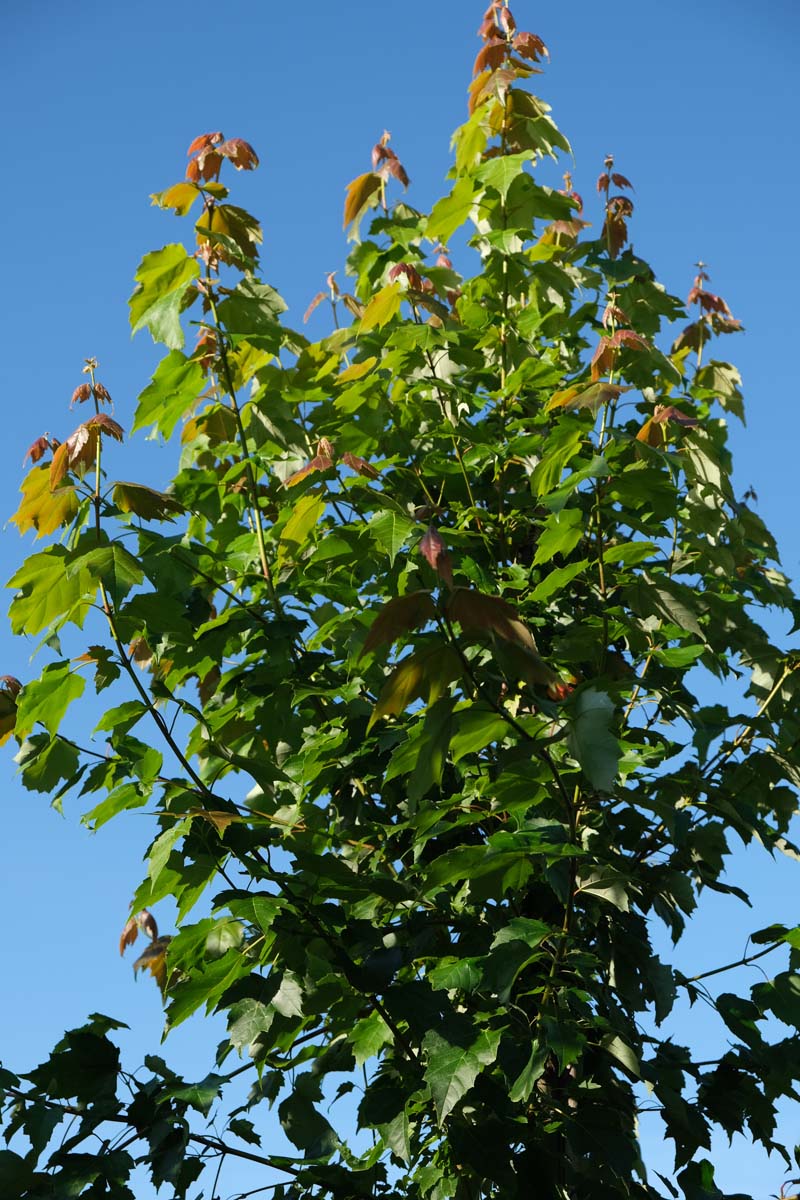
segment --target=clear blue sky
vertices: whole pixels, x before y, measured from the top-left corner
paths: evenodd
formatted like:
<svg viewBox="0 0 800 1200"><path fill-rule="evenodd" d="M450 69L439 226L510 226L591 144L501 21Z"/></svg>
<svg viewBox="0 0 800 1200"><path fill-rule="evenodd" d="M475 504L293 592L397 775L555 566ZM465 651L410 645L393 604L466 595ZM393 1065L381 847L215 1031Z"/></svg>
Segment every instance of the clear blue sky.
<svg viewBox="0 0 800 1200"><path fill-rule="evenodd" d="M463 119L481 0L405 0L401 3L235 0L215 9L180 0L131 4L38 2L5 6L0 54L7 104L3 211L5 420L0 477L0 513L14 512L24 450L43 431L64 438L78 421L66 408L85 356L96 355L124 427L159 355L146 333L129 338L126 302L142 254L185 235L189 225L150 207L148 196L183 177L186 145L195 135L215 128L253 143L263 163L254 175L236 175L234 198L264 221L264 276L286 296L295 324L328 271L343 265L341 210L346 182L369 167L369 149L386 127L412 178L411 203L425 209L443 192L450 133ZM634 244L670 289L685 296L698 257L710 264L712 283L748 331L724 345L744 373L748 426L734 431L737 489L756 488L759 511L777 535L788 574L800 575L795 377L797 240L792 230L800 170L795 148L800 106L796 72L800 27L798 0L669 0L618 0L613 6L586 0L547 5L515 0L517 23L543 36L553 56L537 88L575 149L574 184L589 203L603 158L609 151L635 186ZM16 785L9 747L2 754L3 871L0 880L7 982L0 994L0 1057L20 1068L40 1059L66 1027L96 1008L129 1021L132 1060L158 1045L162 1021L156 988L134 981L114 949L150 834L143 816L123 817L93 837L79 827L79 804L68 803L65 820ZM739 861L759 899L755 913L714 902L681 954L697 970L741 953L747 932L773 920L796 921L797 866L750 855ZM717 1153L722 1186L766 1196L779 1190L782 1167L737 1141ZM123 453L120 477L165 483L173 455L138 438ZM199 1022L171 1035L166 1052L189 1072L206 1073L208 1048ZM0 672L30 677L29 648L0 633ZM30 548L9 526L0 541L1 575L9 577ZM243 1186L229 1167L220 1195ZM703 1032L702 1015L692 1013L684 1028ZM666 1156L654 1140L649 1150L663 1167ZM788 1141L800 1112L787 1113ZM98 719L87 703L81 719Z"/></svg>

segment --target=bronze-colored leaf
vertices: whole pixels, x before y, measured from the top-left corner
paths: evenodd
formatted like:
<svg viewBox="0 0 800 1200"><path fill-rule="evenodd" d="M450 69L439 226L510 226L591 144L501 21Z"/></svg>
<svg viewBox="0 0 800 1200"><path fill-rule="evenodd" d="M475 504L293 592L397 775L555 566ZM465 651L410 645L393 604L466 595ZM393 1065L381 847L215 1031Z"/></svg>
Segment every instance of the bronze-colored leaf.
<svg viewBox="0 0 800 1200"><path fill-rule="evenodd" d="M147 909L142 909L135 917L138 926L144 934L154 941L158 938L158 930L156 921L151 912Z"/></svg>
<svg viewBox="0 0 800 1200"><path fill-rule="evenodd" d="M403 634L422 627L435 618L435 607L430 591L417 591L389 601L382 609L370 628L361 653L367 653L382 645L391 643Z"/></svg>
<svg viewBox="0 0 800 1200"><path fill-rule="evenodd" d="M306 310L303 316L303 323L306 323L319 304L329 297L329 292L324 291L320 291L313 297Z"/></svg>
<svg viewBox="0 0 800 1200"><path fill-rule="evenodd" d="M520 32L513 38L513 47L515 52L525 59L538 62L545 58L549 58L549 53L542 39L530 32Z"/></svg>
<svg viewBox="0 0 800 1200"><path fill-rule="evenodd" d="M223 138L223 133L218 131L200 135L193 140L187 151L187 158L196 154L222 142Z"/></svg>
<svg viewBox="0 0 800 1200"><path fill-rule="evenodd" d="M375 195L381 187L381 177L373 172L367 172L355 178L348 186L345 200L343 226L345 228L357 219L368 206Z"/></svg>
<svg viewBox="0 0 800 1200"><path fill-rule="evenodd" d="M476 57L473 66L473 76L479 76L485 71L496 71L502 64L508 52L509 48L507 41L500 37L491 37L486 41Z"/></svg>
<svg viewBox="0 0 800 1200"><path fill-rule="evenodd" d="M342 454L340 461L344 464L364 477L371 479L375 479L379 477L380 471L360 456L356 455L349 451L347 451Z"/></svg>
<svg viewBox="0 0 800 1200"><path fill-rule="evenodd" d="M458 622L463 629L481 632L490 631L508 641L514 642L531 651L535 651L535 642L530 632L521 620L515 608L500 597L491 596L468 588L455 588L446 606L447 614L450 620Z"/></svg>
<svg viewBox="0 0 800 1200"><path fill-rule="evenodd" d="M258 157L252 146L242 138L231 138L220 144L218 148L220 154L227 158L237 170L253 170L258 167L259 163Z"/></svg>
<svg viewBox="0 0 800 1200"><path fill-rule="evenodd" d="M431 524L420 542L420 552L439 577L452 589L453 583L452 565L446 545L438 530Z"/></svg>
<svg viewBox="0 0 800 1200"><path fill-rule="evenodd" d="M319 471L329 470L334 466L332 458L326 455L318 454L304 466L287 478L284 482L284 487L293 487L308 476Z"/></svg>
<svg viewBox="0 0 800 1200"><path fill-rule="evenodd" d="M462 666L459 657L454 649L445 643L439 642L402 660L386 681L374 709L367 727L368 731L381 718L400 714L415 700L425 698L430 705L441 697L449 683L461 676Z"/></svg>
<svg viewBox="0 0 800 1200"><path fill-rule="evenodd" d="M149 945L138 959L133 964L134 973L148 969L163 993L166 989L166 955L168 946L171 940L171 936L164 936L156 939Z"/></svg>
<svg viewBox="0 0 800 1200"><path fill-rule="evenodd" d="M87 401L91 395L91 385L87 382L85 382L74 389L70 403L70 407L77 403L81 403Z"/></svg>
<svg viewBox="0 0 800 1200"><path fill-rule="evenodd" d="M129 917L124 927L119 940L119 950L121 957L129 945L134 944L138 936L139 929L137 920L135 914Z"/></svg>
<svg viewBox="0 0 800 1200"><path fill-rule="evenodd" d="M23 460L23 464L30 459L32 464L36 464L51 447L51 442L47 436L41 436L34 441L28 449Z"/></svg>
<svg viewBox="0 0 800 1200"><path fill-rule="evenodd" d="M546 406L546 411L552 411L560 408L571 411L587 408L595 415L603 405L616 398L629 389L625 386L612 384L604 382L597 382L587 387L578 385L553 394Z"/></svg>
<svg viewBox="0 0 800 1200"><path fill-rule="evenodd" d="M121 512L136 515L145 520L160 520L173 521L176 514L184 511L182 505L169 495L141 484L120 481L115 484L112 495L113 501Z"/></svg>

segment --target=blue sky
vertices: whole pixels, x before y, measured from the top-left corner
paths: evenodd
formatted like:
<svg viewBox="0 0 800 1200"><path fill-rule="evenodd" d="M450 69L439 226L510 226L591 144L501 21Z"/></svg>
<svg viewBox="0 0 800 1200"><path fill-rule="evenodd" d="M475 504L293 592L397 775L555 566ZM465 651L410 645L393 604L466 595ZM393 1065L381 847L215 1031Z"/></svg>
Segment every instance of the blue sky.
<svg viewBox="0 0 800 1200"><path fill-rule="evenodd" d="M317 0L296 4L234 0L215 10L178 0L123 5L41 0L6 7L0 56L9 117L5 146L3 356L6 423L0 449L0 513L14 512L25 449L43 431L64 438L78 421L67 409L84 357L95 354L123 426L160 355L145 333L130 341L126 300L143 253L186 235L187 224L150 206L148 196L183 177L186 147L195 135L215 128L251 141L262 158L260 171L236 176L234 199L263 219L265 277L285 295L295 325L328 271L342 268L345 248L340 222L345 185L369 166L370 148L386 127L412 179L410 203L424 209L443 193L450 133L462 120L482 5L471 0L403 0L402 4ZM573 182L591 207L597 173L608 151L635 186L634 244L670 290L686 295L698 257L710 264L711 288L724 296L748 332L724 345L744 376L748 425L733 430L737 489L755 488L759 511L778 538L788 574L800 575L794 367L797 240L792 230L800 170L794 148L800 108L796 74L800 13L796 0L669 0L618 0L612 7L588 0L548 6L515 0L517 23L543 36L553 57L537 87L575 151ZM0 1056L12 1066L33 1065L68 1026L98 1008L131 1023L130 1056L157 1049L162 1023L157 993L117 958L115 946L150 834L145 817L131 814L92 837L80 826L75 802L62 817L13 782L12 749L2 753L4 856L0 900L5 923L8 983L0 993ZM748 931L775 920L795 923L796 865L749 853L737 862L758 898L755 914L712 900L681 955L696 970L739 956ZM782 1167L739 1142L720 1150L720 1181L767 1196L781 1185ZM170 475L173 453L138 438L120 453L120 477L164 484ZM171 1036L166 1053L189 1072L206 1070L206 1034L191 1022ZM0 633L0 672L31 677L30 648ZM7 526L0 541L1 574L10 577L31 547ZM241 1186L229 1167L220 1195ZM692 1012L685 1028L704 1029L701 1016ZM800 1113L786 1115L789 1142ZM100 717L87 702L80 720ZM666 1162L655 1138L649 1152Z"/></svg>

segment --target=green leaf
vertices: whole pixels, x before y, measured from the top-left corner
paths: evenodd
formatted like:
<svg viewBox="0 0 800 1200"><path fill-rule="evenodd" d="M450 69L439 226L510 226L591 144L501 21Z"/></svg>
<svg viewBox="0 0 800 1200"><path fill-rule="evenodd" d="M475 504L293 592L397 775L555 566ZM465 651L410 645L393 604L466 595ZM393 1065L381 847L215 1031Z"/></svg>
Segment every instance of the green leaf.
<svg viewBox="0 0 800 1200"><path fill-rule="evenodd" d="M153 887L155 888L174 847L189 831L192 822L192 818L185 818L174 823L157 837L150 848L147 860L147 873Z"/></svg>
<svg viewBox="0 0 800 1200"><path fill-rule="evenodd" d="M272 1000L275 1009L285 1017L303 1017L303 1007L302 1003L303 993L300 983L292 972L286 972L282 977L279 987Z"/></svg>
<svg viewBox="0 0 800 1200"><path fill-rule="evenodd" d="M204 1115L208 1114L215 1100L220 1096L225 1077L210 1072L201 1082L168 1088L167 1093L171 1098L185 1103Z"/></svg>
<svg viewBox="0 0 800 1200"><path fill-rule="evenodd" d="M375 1010L368 1015L358 1020L346 1036L353 1050L356 1064L359 1068L366 1062L377 1056L383 1047L392 1041L393 1035L379 1012Z"/></svg>
<svg viewBox="0 0 800 1200"><path fill-rule="evenodd" d="M42 734L35 734L32 738L24 742L15 758L20 770L25 787L30 790L45 793L54 793L61 782L77 776L79 764L78 750L70 743L59 737L50 738Z"/></svg>
<svg viewBox="0 0 800 1200"><path fill-rule="evenodd" d="M228 1033L232 1044L237 1051L251 1052L251 1047L258 1037L269 1030L275 1017L275 1009L255 998L246 998L232 1005L228 1013Z"/></svg>
<svg viewBox="0 0 800 1200"><path fill-rule="evenodd" d="M530 1056L526 1065L514 1082L509 1092L509 1099L514 1103L519 1103L527 1101L537 1082L543 1075L550 1052L547 1046L534 1045L531 1050Z"/></svg>
<svg viewBox="0 0 800 1200"><path fill-rule="evenodd" d="M484 1029L473 1040L465 1038L466 1045L453 1043L436 1030L429 1030L423 1041L423 1051L426 1063L424 1075L430 1087L440 1126L461 1099L470 1091L482 1068L494 1063L500 1039L499 1031Z"/></svg>
<svg viewBox="0 0 800 1200"><path fill-rule="evenodd" d="M387 553L392 564L408 538L417 528L417 523L405 515L392 510L382 510L375 514L368 523L368 528L378 547Z"/></svg>
<svg viewBox="0 0 800 1200"><path fill-rule="evenodd" d="M283 330L278 319L287 307L281 296L273 288L249 276L240 282L229 296L218 305L219 318L234 343L244 339L252 344L273 354L279 353L283 338Z"/></svg>
<svg viewBox="0 0 800 1200"><path fill-rule="evenodd" d="M614 703L610 696L593 686L588 686L575 693L570 705L572 720L569 738L570 749L594 788L607 792L612 791L616 777L621 750L618 739L611 731L610 726L614 716Z"/></svg>
<svg viewBox="0 0 800 1200"><path fill-rule="evenodd" d="M568 555L584 535L584 517L580 509L573 508L554 513L548 517L539 536L536 553L533 560L534 566L550 561L557 554Z"/></svg>
<svg viewBox="0 0 800 1200"><path fill-rule="evenodd" d="M81 627L96 592L96 584L86 569L67 572L73 561L73 556L63 546L57 545L35 555L31 555L11 579L8 586L19 590L10 607L11 630L16 634L35 634L50 626L59 628L69 620Z"/></svg>
<svg viewBox="0 0 800 1200"><path fill-rule="evenodd" d="M18 699L18 708L15 728L18 737L25 737L39 721L52 735L56 734L70 704L82 695L85 687L85 681L69 661L49 665L44 670L40 678L26 685Z"/></svg>
<svg viewBox="0 0 800 1200"><path fill-rule="evenodd" d="M450 195L440 200L434 205L426 225L426 237L447 243L455 231L468 220L478 193L474 181L466 177L462 177L456 182Z"/></svg>
<svg viewBox="0 0 800 1200"><path fill-rule="evenodd" d="M495 189L504 201L512 184L524 173L525 165L536 157L533 150L525 150L519 153L499 155L482 164L473 176L486 186Z"/></svg>
<svg viewBox="0 0 800 1200"><path fill-rule="evenodd" d="M474 704L458 713L457 731L450 740L450 750L453 761L457 762L466 755L477 752L507 736L510 728L508 721L494 711L480 704Z"/></svg>
<svg viewBox="0 0 800 1200"><path fill-rule="evenodd" d="M316 492L308 492L297 500L290 516L280 534L276 559L276 566L279 571L288 563L295 560L324 512L326 503L324 495Z"/></svg>
<svg viewBox="0 0 800 1200"><path fill-rule="evenodd" d="M87 575L103 585L116 608L132 588L142 582L144 575L137 559L117 541L108 545L99 547L75 558L67 569L69 574Z"/></svg>
<svg viewBox="0 0 800 1200"><path fill-rule="evenodd" d="M146 706L139 700L132 700L108 710L100 720L95 727L95 731L113 731L126 734L148 710Z"/></svg>
<svg viewBox="0 0 800 1200"><path fill-rule="evenodd" d="M132 432L152 426L153 433L158 432L168 440L179 420L193 409L205 387L206 378L200 363L188 358L178 350L174 350L159 363L150 384L139 395L132 428Z"/></svg>
<svg viewBox="0 0 800 1200"><path fill-rule="evenodd" d="M307 1158L323 1158L333 1153L338 1144L338 1137L329 1122L319 1113L310 1100L296 1090L279 1105L278 1114L283 1131L291 1143L299 1149L304 1151Z"/></svg>
<svg viewBox="0 0 800 1200"><path fill-rule="evenodd" d="M185 337L179 320L187 292L201 272L197 260L189 255L183 245L175 243L145 256L135 274L137 285L129 301L132 334L146 326L156 342L161 342L174 350L182 349Z"/></svg>
<svg viewBox="0 0 800 1200"><path fill-rule="evenodd" d="M589 559L583 559L575 563L551 570L532 591L531 596L533 600L540 603L563 591L569 583L585 571L589 565Z"/></svg>
<svg viewBox="0 0 800 1200"><path fill-rule="evenodd" d="M642 1078L638 1058L629 1045L618 1035L608 1034L602 1041L603 1048L624 1067L627 1072L637 1079Z"/></svg>
<svg viewBox="0 0 800 1200"><path fill-rule="evenodd" d="M34 1166L14 1152L7 1149L0 1149L0 1187L4 1196L11 1200L22 1199L25 1195L30 1195L30 1187L33 1181Z"/></svg>
<svg viewBox="0 0 800 1200"><path fill-rule="evenodd" d="M562 418L544 445L541 458L534 470L531 482L536 495L542 497L557 488L561 481L564 469L580 449L585 436L585 430L583 425L567 418Z"/></svg>

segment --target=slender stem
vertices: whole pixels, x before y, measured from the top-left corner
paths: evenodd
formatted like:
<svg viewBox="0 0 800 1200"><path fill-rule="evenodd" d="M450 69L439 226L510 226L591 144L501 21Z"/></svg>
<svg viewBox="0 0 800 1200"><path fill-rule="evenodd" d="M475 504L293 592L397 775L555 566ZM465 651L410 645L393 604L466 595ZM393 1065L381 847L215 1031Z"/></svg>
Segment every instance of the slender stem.
<svg viewBox="0 0 800 1200"><path fill-rule="evenodd" d="M745 955L739 959L721 966L698 974L682 981L685 983L694 983L736 968L741 966L745 966L750 964L770 953L785 943L778 942L772 944L757 952L751 955Z"/></svg>
<svg viewBox="0 0 800 1200"><path fill-rule="evenodd" d="M756 713L748 722L743 725L730 745L721 749L707 765L702 774L702 778L707 779L741 746L753 729L755 724L764 714L775 697L780 691L787 678L799 667L800 663L793 662L786 665L780 677L759 707Z"/></svg>
<svg viewBox="0 0 800 1200"><path fill-rule="evenodd" d="M212 288L207 289L207 298L214 322L219 356L224 378L224 382L234 416L241 445L243 460L249 493L251 514L256 536L263 575L271 598L275 600L275 590L266 552L266 547L259 503L256 478L251 459L239 405L237 399L229 360L226 340L220 321Z"/></svg>

